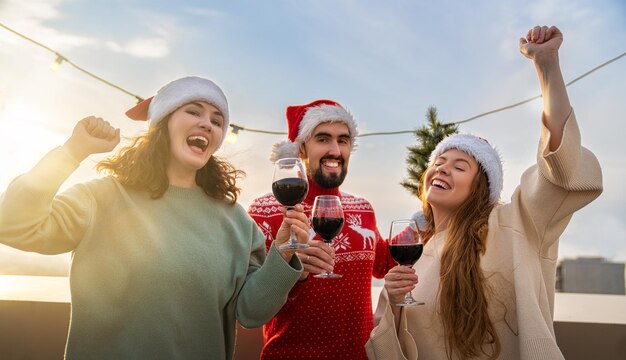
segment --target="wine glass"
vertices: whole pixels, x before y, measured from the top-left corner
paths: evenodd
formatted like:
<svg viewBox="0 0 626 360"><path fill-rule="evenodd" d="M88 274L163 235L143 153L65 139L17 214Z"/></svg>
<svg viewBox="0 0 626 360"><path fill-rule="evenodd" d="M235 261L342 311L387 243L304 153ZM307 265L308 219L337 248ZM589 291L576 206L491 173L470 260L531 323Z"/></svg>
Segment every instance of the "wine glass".
<svg viewBox="0 0 626 360"><path fill-rule="evenodd" d="M312 210L312 226L314 230L323 240L328 246L330 246L334 237L341 231L344 221L343 209L339 197L331 195L320 195L315 198ZM330 272L314 275L315 278L341 278L342 275Z"/></svg>
<svg viewBox="0 0 626 360"><path fill-rule="evenodd" d="M285 206L289 209L302 202L306 197L308 190L308 183L304 167L300 159L296 158L283 158L275 162L272 187L272 191L278 202ZM309 244L300 243L295 236L294 232L290 230L290 236L289 241L279 247L281 250L288 249L301 249L308 248Z"/></svg>
<svg viewBox="0 0 626 360"><path fill-rule="evenodd" d="M420 257L423 251L423 242L417 226L415 220L393 220L391 226L389 240L389 251L394 260L400 265L412 267ZM410 291L405 296L404 301L394 305L401 306L407 306L424 305L425 302L414 300Z"/></svg>

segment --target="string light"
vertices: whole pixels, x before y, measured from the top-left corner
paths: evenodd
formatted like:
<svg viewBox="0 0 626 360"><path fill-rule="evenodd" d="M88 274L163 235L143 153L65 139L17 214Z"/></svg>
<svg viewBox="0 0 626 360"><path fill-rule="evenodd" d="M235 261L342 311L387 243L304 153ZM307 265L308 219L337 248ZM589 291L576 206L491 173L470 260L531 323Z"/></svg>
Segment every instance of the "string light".
<svg viewBox="0 0 626 360"><path fill-rule="evenodd" d="M45 45L40 43L35 40L24 35L8 27L2 23L0 23L0 27L1 27L32 43L38 46L43 48L57 56L56 60L50 65L50 70L55 71L58 69L62 62L66 62L73 67L83 73L105 84L136 98L137 102L140 102L144 100L142 97L127 90L104 79L82 68L70 60L53 49Z"/></svg>
<svg viewBox="0 0 626 360"><path fill-rule="evenodd" d="M57 56L55 60L50 66L50 70L55 71L59 68L62 63L66 62L78 70L90 76L135 98L138 103L145 99L124 89L80 67L65 57L54 50L0 23L1 27L51 52ZM473 116L463 120L447 123L443 125L457 125L475 120L482 117L519 106L540 98L541 94L530 98L510 105ZM277 135L286 135L286 132L271 131L247 128L239 125L231 124L231 131L225 141L232 144L236 142L239 131L246 131L258 133ZM571 81L566 84L567 87L599 69L625 56L625 52L609 60L590 70ZM400 130L402 131L380 132L376 132L360 134L359 137L363 137L381 135L412 134L416 130Z"/></svg>
<svg viewBox="0 0 626 360"><path fill-rule="evenodd" d="M226 139L226 142L230 144L232 144L236 143L238 137L238 133L242 128L242 127L232 124L230 125L231 129L231 130Z"/></svg>
<svg viewBox="0 0 626 360"><path fill-rule="evenodd" d="M482 117L506 110L522 105L542 97L541 94L533 97L510 105L493 110L470 117L466 119L448 123L444 123L443 125L457 125L475 120ZM599 69L625 56L626 56L626 52L621 54L601 64L579 76L566 84L567 87L587 76ZM413 134L416 130L400 130L402 131L380 132L376 132L360 134L357 137L362 137L382 135ZM250 129L237 125L230 125L235 126L240 130L243 130L253 132L269 134L277 134L284 135L288 133L284 132L279 132L251 129Z"/></svg>
<svg viewBox="0 0 626 360"><path fill-rule="evenodd" d="M52 72L56 72L59 68L64 60L65 60L64 57L58 54L57 53L57 57L54 61L50 66L49 68Z"/></svg>

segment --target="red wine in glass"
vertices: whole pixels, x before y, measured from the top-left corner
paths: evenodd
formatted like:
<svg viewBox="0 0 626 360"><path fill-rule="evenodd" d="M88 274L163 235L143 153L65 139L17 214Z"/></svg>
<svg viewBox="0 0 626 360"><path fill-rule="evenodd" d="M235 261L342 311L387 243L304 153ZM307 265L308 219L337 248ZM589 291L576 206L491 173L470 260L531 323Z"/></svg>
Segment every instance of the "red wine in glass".
<svg viewBox="0 0 626 360"><path fill-rule="evenodd" d="M312 226L315 231L326 243L331 244L332 240L341 230L344 222L344 218L334 217L312 217Z"/></svg>
<svg viewBox="0 0 626 360"><path fill-rule="evenodd" d="M389 250L392 257L399 265L412 267L422 255L423 249L423 241L416 223L414 220L394 220L391 225L389 241ZM411 292L407 292L403 301L394 305L401 306L407 306L424 305L424 302L413 299Z"/></svg>
<svg viewBox="0 0 626 360"><path fill-rule="evenodd" d="M312 226L314 230L323 240L328 246L330 246L334 237L340 233L344 223L344 219L342 206L338 196L326 195L316 196L312 211ZM328 272L314 275L315 278L341 278L342 275L331 272Z"/></svg>
<svg viewBox="0 0 626 360"><path fill-rule="evenodd" d="M308 183L306 179L296 178L284 178L273 182L272 187L273 194L281 204L290 207L300 203L305 199L308 191Z"/></svg>
<svg viewBox="0 0 626 360"><path fill-rule="evenodd" d="M423 251L423 244L417 243L419 244L411 244L389 245L389 249L392 257L398 264L411 267L419 260Z"/></svg>
<svg viewBox="0 0 626 360"><path fill-rule="evenodd" d="M272 186L272 191L277 200L283 205L288 208L296 205L304 200L308 191L308 183L304 167L300 159L296 158L284 158L275 162L274 167L274 172ZM290 231L290 239L279 247L281 250L288 249L295 249L293 250L308 248L309 244L299 243L293 231Z"/></svg>

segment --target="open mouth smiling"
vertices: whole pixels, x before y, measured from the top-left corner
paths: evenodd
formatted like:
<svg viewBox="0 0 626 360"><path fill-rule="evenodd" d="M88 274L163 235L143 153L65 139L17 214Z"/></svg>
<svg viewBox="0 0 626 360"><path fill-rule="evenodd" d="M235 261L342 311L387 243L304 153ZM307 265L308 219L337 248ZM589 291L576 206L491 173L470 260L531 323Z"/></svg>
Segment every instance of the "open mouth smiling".
<svg viewBox="0 0 626 360"><path fill-rule="evenodd" d="M433 179L430 185L441 189L448 190L451 188L450 185L443 181L438 179Z"/></svg>
<svg viewBox="0 0 626 360"><path fill-rule="evenodd" d="M188 137L186 141L189 146L193 148L196 148L203 152L208 148L208 140L206 137L198 135L193 135L189 137Z"/></svg>
<svg viewBox="0 0 626 360"><path fill-rule="evenodd" d="M321 161L321 163L322 165L328 168L335 169L335 168L339 168L341 164L339 160L333 159L325 159Z"/></svg>

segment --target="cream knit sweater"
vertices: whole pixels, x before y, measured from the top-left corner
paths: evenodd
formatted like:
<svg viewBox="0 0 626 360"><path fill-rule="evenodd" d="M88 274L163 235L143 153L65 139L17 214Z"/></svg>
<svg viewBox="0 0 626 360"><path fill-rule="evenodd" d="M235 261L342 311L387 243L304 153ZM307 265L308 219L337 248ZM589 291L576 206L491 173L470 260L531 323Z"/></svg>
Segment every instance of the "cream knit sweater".
<svg viewBox="0 0 626 360"><path fill-rule="evenodd" d="M559 240L573 213L599 196L602 190L602 175L598 161L592 153L580 145L580 134L573 111L567 122L560 147L554 152L548 151L549 131L543 126L536 165L525 171L510 203L498 206L490 213L487 249L481 260L481 266L491 290L489 296L489 313L502 344L501 359L564 359L554 337L553 320L555 273ZM403 308L398 333L386 291L382 291L375 317L375 327L366 346L369 359L447 359L443 329L437 310L437 295L439 284L440 258L447 233L439 232L427 243L422 258L414 265L420 281L412 293L415 298L427 302L422 306Z"/></svg>

